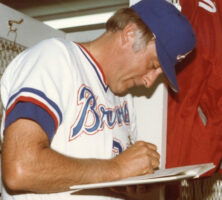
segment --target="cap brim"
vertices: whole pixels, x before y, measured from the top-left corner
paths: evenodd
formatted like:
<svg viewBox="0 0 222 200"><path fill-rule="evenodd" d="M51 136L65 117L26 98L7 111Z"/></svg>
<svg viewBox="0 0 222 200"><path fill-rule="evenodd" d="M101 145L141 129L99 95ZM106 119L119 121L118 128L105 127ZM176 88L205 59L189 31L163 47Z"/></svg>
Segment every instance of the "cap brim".
<svg viewBox="0 0 222 200"><path fill-rule="evenodd" d="M156 48L159 61L161 65L162 69L170 84L171 89L178 93L179 90L178 83L177 83L175 67L176 63L176 59L175 61L171 59L169 55L168 55L164 49L164 48L158 40L157 38L156 40Z"/></svg>

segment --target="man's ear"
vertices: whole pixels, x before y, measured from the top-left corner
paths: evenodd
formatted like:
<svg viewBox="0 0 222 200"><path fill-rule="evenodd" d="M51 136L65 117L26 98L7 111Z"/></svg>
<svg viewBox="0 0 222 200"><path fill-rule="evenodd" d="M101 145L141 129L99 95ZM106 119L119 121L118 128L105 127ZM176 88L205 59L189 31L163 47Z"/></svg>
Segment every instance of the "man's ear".
<svg viewBox="0 0 222 200"><path fill-rule="evenodd" d="M130 24L127 24L123 30L121 32L121 41L122 45L124 45L133 44L135 39L135 33L138 28L136 25L137 24L132 23L128 23Z"/></svg>

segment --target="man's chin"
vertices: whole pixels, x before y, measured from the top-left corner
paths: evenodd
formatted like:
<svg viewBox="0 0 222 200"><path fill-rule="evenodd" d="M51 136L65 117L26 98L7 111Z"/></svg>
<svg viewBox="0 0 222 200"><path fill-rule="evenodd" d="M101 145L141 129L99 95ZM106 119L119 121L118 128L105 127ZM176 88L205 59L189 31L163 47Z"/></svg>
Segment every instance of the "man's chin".
<svg viewBox="0 0 222 200"><path fill-rule="evenodd" d="M127 89L123 90L118 89L120 90L116 89L114 89L110 88L113 93L118 96L125 96L128 92L128 90Z"/></svg>

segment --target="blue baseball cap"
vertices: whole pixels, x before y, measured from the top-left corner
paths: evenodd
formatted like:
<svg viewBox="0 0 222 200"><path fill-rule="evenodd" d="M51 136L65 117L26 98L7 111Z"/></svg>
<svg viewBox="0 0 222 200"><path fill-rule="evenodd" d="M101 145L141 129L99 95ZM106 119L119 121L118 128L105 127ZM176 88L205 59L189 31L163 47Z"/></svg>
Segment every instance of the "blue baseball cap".
<svg viewBox="0 0 222 200"><path fill-rule="evenodd" d="M179 59L185 57L194 47L196 42L194 33L190 24L188 21L174 5L170 3L165 0L141 0L141 1L130 7L140 16L140 17L153 33L156 39L156 46L158 58L161 65L162 69L168 80L172 89L177 92L179 89L176 77L176 73L175 66Z"/></svg>

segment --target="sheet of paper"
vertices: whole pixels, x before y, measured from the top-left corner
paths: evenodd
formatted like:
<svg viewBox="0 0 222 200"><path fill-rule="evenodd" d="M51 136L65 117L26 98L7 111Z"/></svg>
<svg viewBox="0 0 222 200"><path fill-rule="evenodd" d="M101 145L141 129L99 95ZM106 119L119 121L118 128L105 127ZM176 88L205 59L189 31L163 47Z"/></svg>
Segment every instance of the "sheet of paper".
<svg viewBox="0 0 222 200"><path fill-rule="evenodd" d="M100 188L110 187L119 186L133 185L140 184L147 184L163 182L167 182L184 179L192 178L196 178L213 168L215 167L213 163L206 163L208 164L193 165L174 168L165 169L163 170L158 170L154 172L156 173L139 176L131 177L129 178L116 181L106 182L92 184L76 185L69 188L72 190L91 189Z"/></svg>

